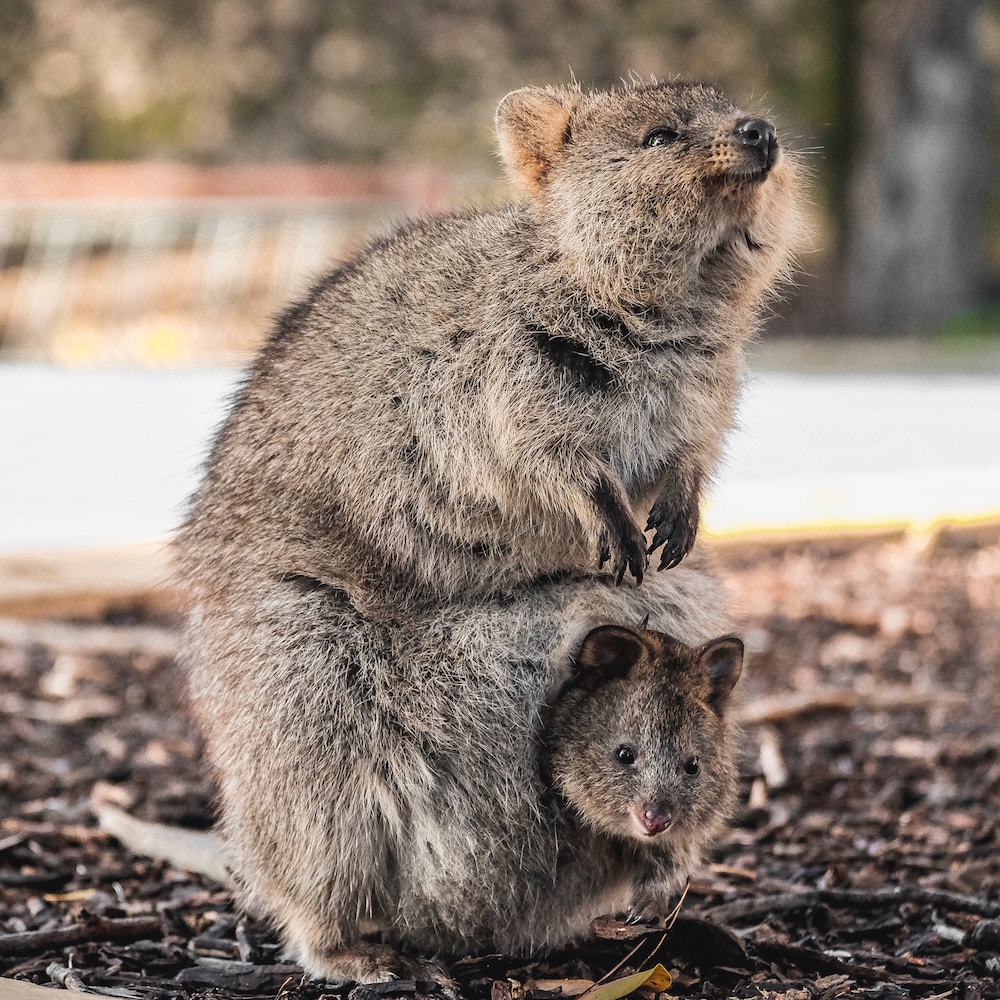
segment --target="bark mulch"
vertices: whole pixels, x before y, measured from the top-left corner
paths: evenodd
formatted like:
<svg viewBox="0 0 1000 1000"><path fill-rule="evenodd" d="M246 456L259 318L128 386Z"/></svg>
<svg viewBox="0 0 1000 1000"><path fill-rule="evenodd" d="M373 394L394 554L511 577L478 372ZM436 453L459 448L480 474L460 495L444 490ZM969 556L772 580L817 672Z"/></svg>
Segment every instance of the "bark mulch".
<svg viewBox="0 0 1000 1000"><path fill-rule="evenodd" d="M151 618L139 607L114 609L102 622L0 622L0 960L0 975L63 988L128 998L343 997L353 1000L421 996L535 1000L571 995L626 960L617 974L661 963L674 975L669 994L682 997L884 998L911 997L1000 998L1000 531L994 527L918 536L902 535L822 542L718 545L717 553L746 616L748 661L743 687L742 807L729 833L694 881L673 928L632 927L612 918L597 922L594 938L571 951L531 962L488 954L453 963L450 984L405 981L366 987L309 981L283 960L272 930L235 909L229 892L207 879L130 855L95 827L86 803L95 781L121 785L139 816L198 828L210 824L213 792L200 770L200 738L185 718L174 621Z"/></svg>

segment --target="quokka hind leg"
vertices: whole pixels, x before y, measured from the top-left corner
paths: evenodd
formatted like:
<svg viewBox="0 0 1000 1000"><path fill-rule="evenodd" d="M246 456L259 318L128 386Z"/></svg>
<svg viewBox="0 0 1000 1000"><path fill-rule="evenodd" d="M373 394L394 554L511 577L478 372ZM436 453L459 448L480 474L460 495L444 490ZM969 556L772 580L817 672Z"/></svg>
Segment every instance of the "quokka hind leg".
<svg viewBox="0 0 1000 1000"><path fill-rule="evenodd" d="M390 944L360 940L334 945L319 943L296 943L297 933L292 927L286 927L286 939L289 943L289 953L311 977L337 982L353 982L361 984L387 982L398 979L434 981L446 984L451 982L443 968L428 960L403 954Z"/></svg>

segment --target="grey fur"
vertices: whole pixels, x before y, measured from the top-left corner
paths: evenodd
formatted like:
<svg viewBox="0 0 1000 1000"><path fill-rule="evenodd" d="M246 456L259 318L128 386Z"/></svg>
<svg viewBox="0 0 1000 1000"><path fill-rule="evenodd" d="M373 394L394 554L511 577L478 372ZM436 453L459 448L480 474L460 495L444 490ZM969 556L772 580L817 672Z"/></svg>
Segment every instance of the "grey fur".
<svg viewBox="0 0 1000 1000"><path fill-rule="evenodd" d="M408 969L391 951L366 945L365 932L380 929L387 944L426 954L498 948L515 952L557 946L585 933L593 916L627 906L637 894L666 893L688 872L721 824L732 785L727 732L721 721L706 730L689 664L671 655L659 670L673 696L644 676L627 683L632 694L621 706L650 736L651 754L666 754L673 730L712 746L718 774L690 817L647 847L588 823L587 798L564 799L543 782L539 761L545 703L568 683L566 698L574 691L571 665L589 629L609 621L637 625L648 613L651 626L696 646L729 628L719 587L694 555L682 567L636 588L617 588L609 578L527 587L513 595L378 624L356 613L340 590L298 579L272 582L239 607L205 606L192 653L192 704L203 723L221 787L221 829L233 873L249 905L275 917L290 952L312 974L329 978L382 979ZM546 754L554 762L552 787L572 785L571 768L559 763L558 748L604 736L577 726L556 707ZM620 719L621 709L609 703L589 711Z"/></svg>
<svg viewBox="0 0 1000 1000"><path fill-rule="evenodd" d="M221 786L221 830L245 899L276 918L291 953L314 975L377 980L403 970L391 946L459 952L472 947L518 950L555 946L583 932L595 914L664 892L693 864L724 816L724 795L711 800L701 825L682 824L639 846L590 822L588 801L542 784L538 744L546 698L567 679L571 657L594 624L641 622L695 646L725 631L722 594L696 557L640 586L618 586L627 572L641 581L648 547L663 547L660 566L674 566L694 543L701 489L732 419L744 341L758 327L767 293L786 270L797 227L795 166L781 151L764 163L734 137L744 115L712 87L677 83L596 92L526 89L507 96L498 110L499 145L510 170L531 195L524 204L412 223L329 275L281 318L233 404L178 540L179 566L191 603L187 638L193 700ZM650 736L653 755L668 754L672 732L699 731L698 701L681 698ZM646 677L630 712L651 711L667 696ZM714 746L721 791L731 783L723 725ZM651 127L676 126L679 140L662 148L643 145ZM555 712L556 745L570 733ZM386 935L385 946L364 939L372 927ZM564 772L553 754L553 788Z"/></svg>
<svg viewBox="0 0 1000 1000"><path fill-rule="evenodd" d="M243 592L263 575L297 573L340 586L366 611L508 591L527 580L607 568L642 579L648 546L662 547L661 566L672 566L689 550L697 528L700 493L732 420L745 342L762 320L766 295L787 271L798 224L796 165L782 150L770 170L733 133L745 115L712 87L677 83L626 87L606 92L525 89L507 96L498 110L499 142L509 169L532 195L521 205L412 222L321 280L304 300L284 313L235 400L179 538L182 571L192 593ZM651 127L665 123L681 130L672 146L646 148L642 141Z"/></svg>

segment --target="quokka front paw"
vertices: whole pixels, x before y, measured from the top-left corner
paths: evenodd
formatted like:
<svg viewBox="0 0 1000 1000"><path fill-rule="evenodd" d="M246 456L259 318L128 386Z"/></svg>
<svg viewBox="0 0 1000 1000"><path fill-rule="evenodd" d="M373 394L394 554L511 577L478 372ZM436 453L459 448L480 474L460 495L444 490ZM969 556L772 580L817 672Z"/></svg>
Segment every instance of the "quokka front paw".
<svg viewBox="0 0 1000 1000"><path fill-rule="evenodd" d="M654 535L647 551L650 555L662 546L662 550L658 569L662 571L677 566L693 547L698 531L700 511L697 497L682 495L684 491L664 489L652 506L646 528L647 532L653 529Z"/></svg>
<svg viewBox="0 0 1000 1000"><path fill-rule="evenodd" d="M664 886L652 882L639 886L625 914L625 922L632 924L662 925L666 922L672 923L680 904L676 908L671 904L670 897ZM683 894L680 901L683 902Z"/></svg>
<svg viewBox="0 0 1000 1000"><path fill-rule="evenodd" d="M625 922L629 924L645 924L654 925L661 924L664 919L663 908L659 901L646 897L640 897L631 903L625 914Z"/></svg>
<svg viewBox="0 0 1000 1000"><path fill-rule="evenodd" d="M648 562L644 534L637 525L621 488L607 476L599 476L590 487L589 498L594 506L598 528L596 534L599 564L601 570L610 561L611 571L619 584L630 571L637 584L641 583Z"/></svg>
<svg viewBox="0 0 1000 1000"><path fill-rule="evenodd" d="M607 531L602 533L600 546L599 567L603 569L606 563L611 562L611 571L619 585L623 580L626 572L630 572L638 585L641 583L648 562L644 535L629 517L628 524L622 526L623 530L613 545Z"/></svg>

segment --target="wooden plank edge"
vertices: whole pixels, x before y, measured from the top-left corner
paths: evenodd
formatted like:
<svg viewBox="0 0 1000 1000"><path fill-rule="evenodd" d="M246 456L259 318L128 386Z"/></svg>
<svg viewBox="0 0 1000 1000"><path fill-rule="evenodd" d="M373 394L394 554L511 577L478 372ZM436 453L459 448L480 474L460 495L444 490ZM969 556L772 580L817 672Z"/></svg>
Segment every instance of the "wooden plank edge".
<svg viewBox="0 0 1000 1000"><path fill-rule="evenodd" d="M55 991L64 992L53 987L45 987L27 981L11 979L6 977L0 977L0 1000L52 1000Z"/></svg>
<svg viewBox="0 0 1000 1000"><path fill-rule="evenodd" d="M170 546L163 542L126 546L23 551L0 556L0 617L29 619L63 617L98 619L116 607L132 606L154 614L175 612L179 605L178 594L171 580Z"/></svg>
<svg viewBox="0 0 1000 1000"><path fill-rule="evenodd" d="M707 546L718 549L782 548L802 544L832 544L846 548L874 541L912 538L920 545L929 545L938 540L960 542L977 540L986 541L1000 534L1000 513L991 513L979 517L969 518L951 518L920 524L904 521L869 524L826 522L808 523L796 526L736 529L715 531L703 528L700 537Z"/></svg>

